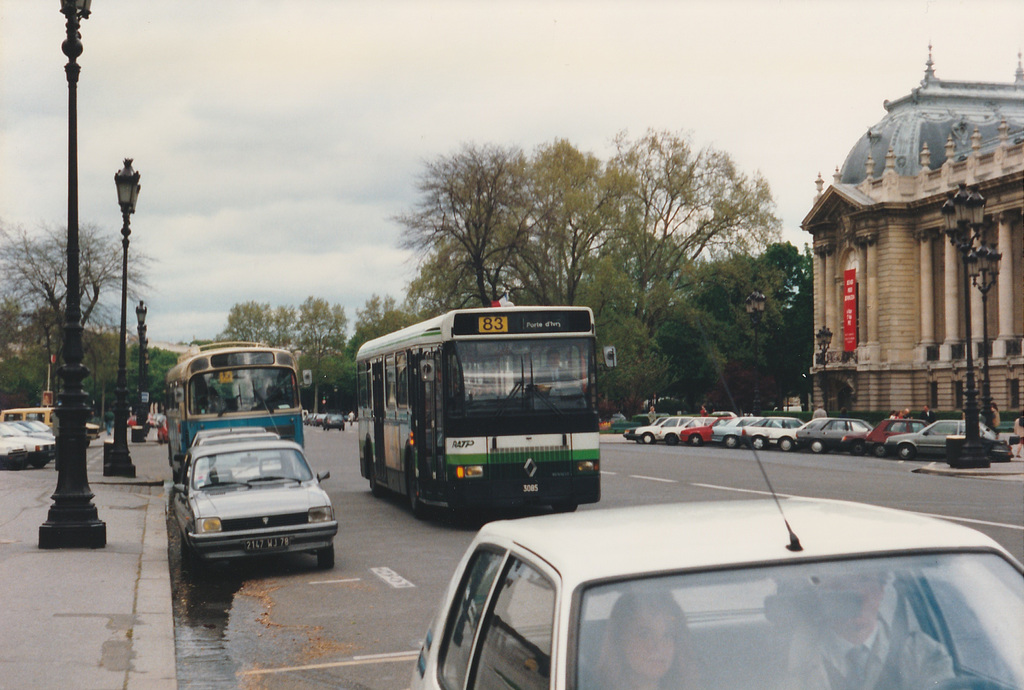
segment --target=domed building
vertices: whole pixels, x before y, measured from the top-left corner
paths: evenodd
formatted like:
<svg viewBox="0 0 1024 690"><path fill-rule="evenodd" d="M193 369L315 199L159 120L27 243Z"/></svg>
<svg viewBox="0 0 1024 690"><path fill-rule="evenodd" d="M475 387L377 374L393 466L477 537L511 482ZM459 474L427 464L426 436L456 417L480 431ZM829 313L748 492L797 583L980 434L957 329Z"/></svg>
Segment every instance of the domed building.
<svg viewBox="0 0 1024 690"><path fill-rule="evenodd" d="M819 174L815 202L801 227L813 236L815 332L824 336L811 371L815 381L815 407L825 400L827 409L871 410L912 408L961 409L965 399L967 340L962 253L947 239L941 207L962 183L985 199L983 232L975 241L1001 253L996 273L990 270L970 278L971 333L979 406L982 401L984 340L988 339L989 394L1006 419L1019 412L1022 402L1024 315L1024 71L1019 58L1013 83L954 82L937 79L930 53L923 81L906 96L883 104L887 114L858 139L827 190Z"/></svg>

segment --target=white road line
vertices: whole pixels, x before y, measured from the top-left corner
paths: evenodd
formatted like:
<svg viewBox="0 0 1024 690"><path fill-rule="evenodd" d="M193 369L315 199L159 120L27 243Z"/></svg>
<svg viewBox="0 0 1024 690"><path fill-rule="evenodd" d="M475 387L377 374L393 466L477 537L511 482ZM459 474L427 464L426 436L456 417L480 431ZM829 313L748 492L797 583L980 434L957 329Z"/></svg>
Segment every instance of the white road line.
<svg viewBox="0 0 1024 690"><path fill-rule="evenodd" d="M244 676L255 676L300 671L375 664L380 663L388 663L414 661L418 658L419 651L404 652L356 657L345 661L295 666L247 670L239 673Z"/></svg>
<svg viewBox="0 0 1024 690"><path fill-rule="evenodd" d="M328 580L320 581L312 581L307 584L313 585L330 584L343 583L356 582L361 581L361 578L349 578L345 579Z"/></svg>
<svg viewBox="0 0 1024 690"><path fill-rule="evenodd" d="M997 527L1019 531L1024 531L1024 525L1018 525L1003 523L946 515L913 511L905 511L924 516L937 518L951 521L974 524ZM762 490L753 490L698 483L691 483L691 486L743 493L771 496L771 492ZM793 498L813 498L788 494L778 493L778 497Z"/></svg>
<svg viewBox="0 0 1024 690"><path fill-rule="evenodd" d="M394 588L412 588L416 586L389 568L383 567L370 568L370 571L387 584Z"/></svg>
<svg viewBox="0 0 1024 690"><path fill-rule="evenodd" d="M617 472L613 472L602 470L600 472L601 475L616 476L619 474Z"/></svg>
<svg viewBox="0 0 1024 690"><path fill-rule="evenodd" d="M680 483L676 480L674 480L663 478L640 475L627 475L631 478L646 480L665 483Z"/></svg>

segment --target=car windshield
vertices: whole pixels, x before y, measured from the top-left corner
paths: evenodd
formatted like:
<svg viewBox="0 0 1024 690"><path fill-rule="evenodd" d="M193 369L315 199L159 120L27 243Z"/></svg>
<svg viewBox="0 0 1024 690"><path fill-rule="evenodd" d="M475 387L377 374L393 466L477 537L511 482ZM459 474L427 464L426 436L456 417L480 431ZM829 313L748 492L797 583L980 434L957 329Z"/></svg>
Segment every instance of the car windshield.
<svg viewBox="0 0 1024 690"><path fill-rule="evenodd" d="M867 680L857 687L932 687L949 681L948 687L1024 687L1024 577L1003 559L991 554L934 554L863 560L812 563L663 576L595 585L584 590L577 613L575 674L578 690L635 687L642 673L673 677L672 688L843 687L841 673L862 673ZM864 650L855 667L848 650Z"/></svg>
<svg viewBox="0 0 1024 690"><path fill-rule="evenodd" d="M312 473L301 452L292 448L257 448L199 456L194 462L191 486L195 489L207 489L219 486L251 486L256 483L280 480L307 481L312 478Z"/></svg>

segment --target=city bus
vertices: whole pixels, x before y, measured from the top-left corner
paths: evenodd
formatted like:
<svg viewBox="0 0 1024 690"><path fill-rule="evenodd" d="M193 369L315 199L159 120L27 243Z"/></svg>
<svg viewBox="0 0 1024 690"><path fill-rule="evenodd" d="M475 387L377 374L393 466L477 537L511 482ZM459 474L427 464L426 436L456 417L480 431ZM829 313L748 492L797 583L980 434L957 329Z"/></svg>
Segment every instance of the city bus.
<svg viewBox="0 0 1024 690"><path fill-rule="evenodd" d="M360 468L375 497L390 491L406 495L415 516L422 517L427 506L449 507L456 510L543 504L563 512L600 499L599 449L594 322L591 309L583 307L499 307L456 310L365 343L357 353Z"/></svg>
<svg viewBox="0 0 1024 690"><path fill-rule="evenodd" d="M166 375L165 404L168 421L168 459L175 476L182 460L197 432L208 429L246 427L263 428L303 445L303 428L297 381L297 364L295 356L288 351L250 342L220 342L190 348Z"/></svg>

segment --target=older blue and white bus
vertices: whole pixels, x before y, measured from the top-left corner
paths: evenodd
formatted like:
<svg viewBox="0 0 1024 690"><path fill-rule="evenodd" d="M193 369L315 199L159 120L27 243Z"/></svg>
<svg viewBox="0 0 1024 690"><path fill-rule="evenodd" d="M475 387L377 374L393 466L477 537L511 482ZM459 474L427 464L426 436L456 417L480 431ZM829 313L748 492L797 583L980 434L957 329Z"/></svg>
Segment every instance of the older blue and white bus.
<svg viewBox="0 0 1024 690"><path fill-rule="evenodd" d="M376 497L388 490L406 495L418 518L427 505L455 508L498 507L546 504L564 512L600 499L599 452L594 322L591 309L583 307L502 307L456 310L365 343L357 353L360 460L362 473Z"/></svg>
<svg viewBox="0 0 1024 690"><path fill-rule="evenodd" d="M252 342L221 342L191 348L166 375L165 407L168 418L169 462L175 472L195 435L200 430L233 427L264 428L302 444L304 439L297 381L297 363L293 353Z"/></svg>

